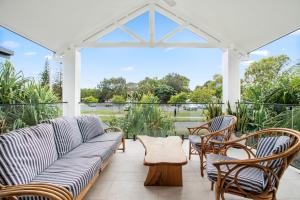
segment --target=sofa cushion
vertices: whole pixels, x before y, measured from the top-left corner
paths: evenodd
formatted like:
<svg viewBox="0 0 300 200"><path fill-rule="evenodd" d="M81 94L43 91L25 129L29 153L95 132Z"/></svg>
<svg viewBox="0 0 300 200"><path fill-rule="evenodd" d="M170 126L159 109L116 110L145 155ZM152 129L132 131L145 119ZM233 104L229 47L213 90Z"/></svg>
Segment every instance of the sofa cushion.
<svg viewBox="0 0 300 200"><path fill-rule="evenodd" d="M199 150L201 147L201 137L198 135L189 135L189 141L193 147L195 149Z"/></svg>
<svg viewBox="0 0 300 200"><path fill-rule="evenodd" d="M98 136L86 142L92 143L90 142L98 142L113 141L121 141L121 140L123 136L124 135L120 132L108 132L110 133L106 133Z"/></svg>
<svg viewBox="0 0 300 200"><path fill-rule="evenodd" d="M104 133L104 130L102 125L98 117L96 116L82 116L77 118L78 125L81 133L82 134L83 142L85 142L95 137Z"/></svg>
<svg viewBox="0 0 300 200"><path fill-rule="evenodd" d="M51 123L53 127L55 135L55 141L57 149L58 155L58 157L61 157L70 151L78 146L82 143L82 138L77 122L76 118L66 117L61 117L63 118L58 118L46 121L48 122L46 123Z"/></svg>
<svg viewBox="0 0 300 200"><path fill-rule="evenodd" d="M34 127L20 129L0 136L0 169L1 173L0 180L2 184L9 185L24 184L28 183L38 174L44 170L52 164L57 158L57 153L55 144L54 139L54 134L52 126L49 124L41 124Z"/></svg>
<svg viewBox="0 0 300 200"><path fill-rule="evenodd" d="M63 156L62 158L81 158L79 157L85 158L98 157L103 161L104 161L110 157L113 153L115 149L115 141L106 141L104 142L98 142L88 143L84 143L79 146Z"/></svg>
<svg viewBox="0 0 300 200"><path fill-rule="evenodd" d="M265 190L266 186L266 184L263 172L257 168L253 167L249 167L242 170L240 172L237 177L236 181L240 187L244 190L249 191L247 192L261 193ZM214 182L218 181L217 180L217 170L213 163L214 162L222 160L237 160L234 158L216 154L208 154L207 157L207 164L206 166L208 179ZM235 180L235 176L238 169L236 169L231 172L226 178L226 183L229 183ZM224 176L226 172L227 172L235 165L222 165L221 168L222 173L220 174Z"/></svg>
<svg viewBox="0 0 300 200"><path fill-rule="evenodd" d="M34 178L31 183L48 183L62 186L68 189L73 195L73 197L76 197L89 182L98 172L101 166L101 160L97 157L92 157L90 158L80 158L64 159L60 159L56 161L48 168Z"/></svg>

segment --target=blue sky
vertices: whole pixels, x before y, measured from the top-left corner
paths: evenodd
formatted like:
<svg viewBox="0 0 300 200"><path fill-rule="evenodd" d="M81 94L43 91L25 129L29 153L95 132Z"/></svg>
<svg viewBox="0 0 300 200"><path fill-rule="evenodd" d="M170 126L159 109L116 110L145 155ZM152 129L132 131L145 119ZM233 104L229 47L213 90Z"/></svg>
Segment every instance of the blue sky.
<svg viewBox="0 0 300 200"><path fill-rule="evenodd" d="M184 75L190 79L190 87L192 90L196 86L202 84L206 81L211 79L214 74L222 72L221 63L221 57L222 53L220 49L171 48L100 48L96 49L82 49L81 88L93 88L104 78L118 77L122 76L129 82L137 82L147 77L156 77L160 78L169 73L175 72ZM22 70L25 75L38 79L39 75L43 68L46 57L51 57L52 52L1 27L0 28L0 45L13 50L15 54L11 59L17 70ZM241 74L242 76L247 66L252 62L268 56L284 54L288 55L291 59L293 63L300 61L300 30L266 46L252 53L248 61L241 63ZM149 40L148 31L148 12L126 24L125 26L139 35L145 40ZM162 15L156 14L156 40L160 39L163 35L169 32L178 26L178 25ZM102 42L134 41L131 37L120 30L116 30L98 41ZM174 42L183 41L190 42L194 41L203 42L207 42L187 30L185 30L167 41ZM60 64L50 59L50 64L52 68L52 74L59 70Z"/></svg>

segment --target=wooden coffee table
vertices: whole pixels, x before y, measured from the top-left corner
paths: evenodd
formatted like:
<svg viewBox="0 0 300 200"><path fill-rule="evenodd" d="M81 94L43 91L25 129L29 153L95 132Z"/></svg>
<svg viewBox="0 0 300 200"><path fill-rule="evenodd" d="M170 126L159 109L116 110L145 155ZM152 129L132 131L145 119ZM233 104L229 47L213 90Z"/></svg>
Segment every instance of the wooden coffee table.
<svg viewBox="0 0 300 200"><path fill-rule="evenodd" d="M148 136L144 136L140 135L141 136L136 136L143 145L145 149L144 165L149 166L149 169L147 177L144 183L145 186L182 186L182 165L184 165L188 162L185 154L182 148L182 139L177 136L170 136L166 138L162 138L158 137L158 138Z"/></svg>

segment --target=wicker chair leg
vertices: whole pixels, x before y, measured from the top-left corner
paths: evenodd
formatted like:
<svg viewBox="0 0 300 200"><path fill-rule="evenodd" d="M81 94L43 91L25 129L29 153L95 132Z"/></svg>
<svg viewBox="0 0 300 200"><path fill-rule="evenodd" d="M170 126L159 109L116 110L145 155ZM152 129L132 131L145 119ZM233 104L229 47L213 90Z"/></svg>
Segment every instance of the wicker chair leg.
<svg viewBox="0 0 300 200"><path fill-rule="evenodd" d="M215 185L215 200L220 200L220 187L218 183L218 181Z"/></svg>
<svg viewBox="0 0 300 200"><path fill-rule="evenodd" d="M192 151L191 153L192 149L190 141L189 143L189 160L191 160L191 155Z"/></svg>
<svg viewBox="0 0 300 200"><path fill-rule="evenodd" d="M202 151L197 152L199 153L200 161L200 172L202 177L204 177L204 159Z"/></svg>
<svg viewBox="0 0 300 200"><path fill-rule="evenodd" d="M125 152L125 138L123 136L122 139L123 152Z"/></svg>
<svg viewBox="0 0 300 200"><path fill-rule="evenodd" d="M211 191L213 191L214 187L214 182L212 180L211 185Z"/></svg>

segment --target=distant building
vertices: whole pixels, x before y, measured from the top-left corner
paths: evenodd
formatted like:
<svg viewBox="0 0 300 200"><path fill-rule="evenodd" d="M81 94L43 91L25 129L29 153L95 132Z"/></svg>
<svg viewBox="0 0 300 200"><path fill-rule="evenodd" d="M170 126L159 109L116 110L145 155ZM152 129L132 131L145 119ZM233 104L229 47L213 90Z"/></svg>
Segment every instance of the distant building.
<svg viewBox="0 0 300 200"><path fill-rule="evenodd" d="M10 57L14 55L14 52L8 49L1 46L0 47L0 56L1 58L10 59Z"/></svg>

